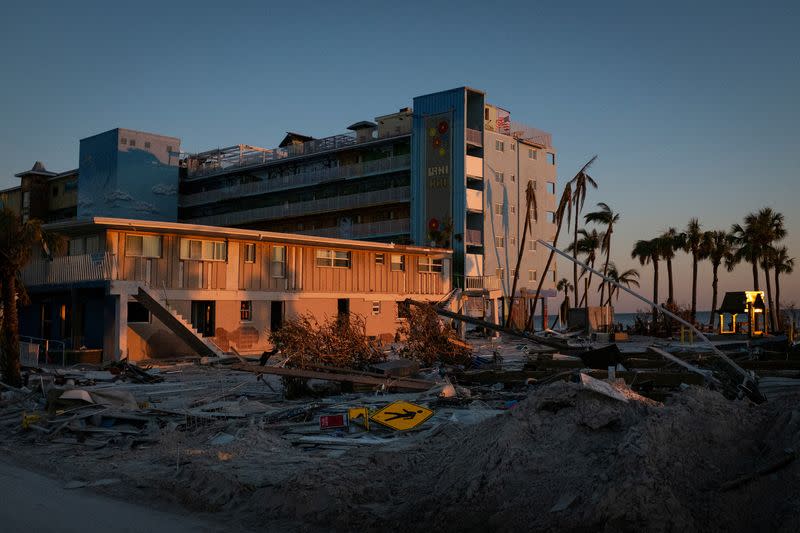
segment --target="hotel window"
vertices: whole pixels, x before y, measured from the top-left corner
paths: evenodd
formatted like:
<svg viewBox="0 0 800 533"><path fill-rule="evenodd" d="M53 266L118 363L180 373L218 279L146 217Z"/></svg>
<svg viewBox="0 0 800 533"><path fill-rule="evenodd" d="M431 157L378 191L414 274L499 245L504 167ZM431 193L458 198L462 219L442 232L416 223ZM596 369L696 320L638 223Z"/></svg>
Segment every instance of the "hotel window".
<svg viewBox="0 0 800 533"><path fill-rule="evenodd" d="M531 239L530 241L529 239L529 249L530 251L534 251L537 250L537 244L536 240Z"/></svg>
<svg viewBox="0 0 800 533"><path fill-rule="evenodd" d="M420 272L442 272L443 268L443 261L441 258L437 259L432 258L426 256L426 257L419 257L418 270Z"/></svg>
<svg viewBox="0 0 800 533"><path fill-rule="evenodd" d="M126 248L125 255L131 257L161 258L161 236L143 235L126 235Z"/></svg>
<svg viewBox="0 0 800 533"><path fill-rule="evenodd" d="M145 141L144 146L147 150L148 149L151 147L151 143L149 141Z"/></svg>
<svg viewBox="0 0 800 533"><path fill-rule="evenodd" d="M516 207L515 205L511 205L510 208L510 212L511 214L515 214L516 212Z"/></svg>
<svg viewBox="0 0 800 533"><path fill-rule="evenodd" d="M375 256L375 264L378 265L384 265L385 263L385 254L381 253L376 253Z"/></svg>
<svg viewBox="0 0 800 533"><path fill-rule="evenodd" d="M252 321L252 301L240 301L240 321Z"/></svg>
<svg viewBox="0 0 800 533"><path fill-rule="evenodd" d="M135 139L130 139L129 144L129 146L134 147L136 146L136 142Z"/></svg>
<svg viewBox="0 0 800 533"><path fill-rule="evenodd" d="M274 246L271 248L270 267L271 277L276 278L284 278L286 273L286 246Z"/></svg>
<svg viewBox="0 0 800 533"><path fill-rule="evenodd" d="M496 270L495 274L498 279L503 280L504 278L505 273L504 268L500 267L498 268L496 268Z"/></svg>
<svg viewBox="0 0 800 533"><path fill-rule="evenodd" d="M498 215L502 215L503 213L503 204L501 203L495 203L495 214Z"/></svg>
<svg viewBox="0 0 800 533"><path fill-rule="evenodd" d="M556 191L554 182L547 182L547 190L549 194L555 195Z"/></svg>
<svg viewBox="0 0 800 533"><path fill-rule="evenodd" d="M391 271L405 271L405 255L401 254L391 254Z"/></svg>
<svg viewBox="0 0 800 533"><path fill-rule="evenodd" d="M375 315L379 315L381 310L381 302L379 301L373 301L372 304L372 314Z"/></svg>
<svg viewBox="0 0 800 533"><path fill-rule="evenodd" d="M181 239L180 244L180 259L185 260L222 261L226 261L227 251L227 243L223 241L208 241L196 239Z"/></svg>
<svg viewBox="0 0 800 533"><path fill-rule="evenodd" d="M533 282L537 281L536 272L536 270L529 270L528 273L528 280L529 282Z"/></svg>
<svg viewBox="0 0 800 533"><path fill-rule="evenodd" d="M495 247L500 248L504 248L505 244L505 241L504 236L495 236Z"/></svg>
<svg viewBox="0 0 800 533"><path fill-rule="evenodd" d="M509 238L509 244L511 247L515 247L516 245L516 237L513 236Z"/></svg>
<svg viewBox="0 0 800 533"><path fill-rule="evenodd" d="M515 174L511 174L510 176L510 180L511 182L515 182Z"/></svg>
<svg viewBox="0 0 800 533"><path fill-rule="evenodd" d="M554 165L556 164L555 158L555 154L550 152L548 152L547 155L549 164Z"/></svg>
<svg viewBox="0 0 800 533"><path fill-rule="evenodd" d="M322 267L329 267L350 268L351 264L351 252L347 251L323 250L316 250L316 265Z"/></svg>
<svg viewBox="0 0 800 533"><path fill-rule="evenodd" d="M510 274L512 279L516 277L517 273L516 269L511 269Z"/></svg>
<svg viewBox="0 0 800 533"><path fill-rule="evenodd" d="M504 145L504 141L498 140L496 140L495 143L495 149L498 151L503 152L505 147Z"/></svg>
<svg viewBox="0 0 800 533"><path fill-rule="evenodd" d="M244 243L244 263L255 263L256 253L255 243Z"/></svg>
<svg viewBox="0 0 800 533"><path fill-rule="evenodd" d="M503 183L504 181L504 173L502 172L494 171L495 179L496 182Z"/></svg>
<svg viewBox="0 0 800 533"><path fill-rule="evenodd" d="M531 159L537 159L537 151L534 149L528 149L528 158Z"/></svg>
<svg viewBox="0 0 800 533"><path fill-rule="evenodd" d="M120 140L120 144L125 145L127 145L127 138L123 137Z"/></svg>

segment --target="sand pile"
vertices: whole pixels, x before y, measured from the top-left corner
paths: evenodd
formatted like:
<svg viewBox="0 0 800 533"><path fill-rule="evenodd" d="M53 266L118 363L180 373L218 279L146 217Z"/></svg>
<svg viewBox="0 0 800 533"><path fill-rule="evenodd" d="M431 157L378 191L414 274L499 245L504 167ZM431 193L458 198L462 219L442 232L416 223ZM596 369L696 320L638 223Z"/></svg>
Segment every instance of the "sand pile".
<svg viewBox="0 0 800 533"><path fill-rule="evenodd" d="M793 464L770 477L761 478L736 491L721 492L722 483L750 472L790 445L799 444L800 413L786 415L785 405L779 413L744 402L732 402L711 391L692 387L663 405L635 396L625 403L598 394L573 383L556 383L535 391L509 413L466 428L451 424L422 444L406 450L357 451L317 469L302 471L280 486L257 489L239 512L251 511L253 522L263 524L276 517L323 527L352 530L409 530L470 531L503 530L707 531L796 530L798 511L798 464Z"/></svg>

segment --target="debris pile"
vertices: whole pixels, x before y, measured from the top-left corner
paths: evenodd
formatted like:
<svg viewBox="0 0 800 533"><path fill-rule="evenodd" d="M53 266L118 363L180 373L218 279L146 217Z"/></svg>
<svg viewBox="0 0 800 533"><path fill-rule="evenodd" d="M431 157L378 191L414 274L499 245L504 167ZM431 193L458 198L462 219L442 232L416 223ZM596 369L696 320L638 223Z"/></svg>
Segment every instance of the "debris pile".
<svg viewBox="0 0 800 533"><path fill-rule="evenodd" d="M468 344L459 339L458 333L452 328L445 324L431 305L415 305L406 322L402 324L398 331L405 342L405 346L401 351L399 355L419 361L424 366L432 366L437 363L469 366L472 360L472 350Z"/></svg>

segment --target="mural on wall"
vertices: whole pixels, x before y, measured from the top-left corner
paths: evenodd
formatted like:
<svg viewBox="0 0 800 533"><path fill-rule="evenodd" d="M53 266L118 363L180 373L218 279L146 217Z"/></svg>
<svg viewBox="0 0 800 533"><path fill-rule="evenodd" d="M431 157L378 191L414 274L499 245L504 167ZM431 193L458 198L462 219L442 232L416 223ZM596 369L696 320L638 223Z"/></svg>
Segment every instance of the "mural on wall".
<svg viewBox="0 0 800 533"><path fill-rule="evenodd" d="M178 163L179 139L121 129L117 129L80 140L80 151L78 199L78 218L98 216L129 218L143 218L166 221L177 221Z"/></svg>
<svg viewBox="0 0 800 533"><path fill-rule="evenodd" d="M452 113L448 112L425 117L425 165L424 170L427 211L426 218L428 229L428 239L437 246L449 246L449 235L445 238L448 242L437 242L441 240L436 238L446 225L451 223L452 169Z"/></svg>

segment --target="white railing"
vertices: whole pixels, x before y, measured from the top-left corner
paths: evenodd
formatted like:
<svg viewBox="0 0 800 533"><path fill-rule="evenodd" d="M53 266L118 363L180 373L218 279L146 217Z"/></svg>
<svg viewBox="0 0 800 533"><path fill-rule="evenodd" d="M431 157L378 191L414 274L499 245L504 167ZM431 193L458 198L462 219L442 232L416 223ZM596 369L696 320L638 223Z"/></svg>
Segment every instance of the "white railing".
<svg viewBox="0 0 800 533"><path fill-rule="evenodd" d="M359 138L354 132L350 132L313 140L301 144L297 144L271 149L248 149L245 145L190 155L186 160L188 179L193 179L227 171L233 169L240 169L264 164L273 161L330 151L358 144L407 135L411 134L411 121L407 125L396 131L386 132L383 136L379 136L376 131L375 136Z"/></svg>
<svg viewBox="0 0 800 533"><path fill-rule="evenodd" d="M255 221L289 217L290 216L300 216L380 204L405 201L410 200L410 187L405 186L349 195L286 204L193 218L185 221L189 223L220 226L233 226Z"/></svg>
<svg viewBox="0 0 800 533"><path fill-rule="evenodd" d="M117 256L110 252L57 257L52 260L36 260L29 263L22 271L22 280L25 285L29 286L49 284L64 284L88 281L96 281L117 279L118 267Z"/></svg>
<svg viewBox="0 0 800 533"><path fill-rule="evenodd" d="M401 170L410 168L410 154L332 168L322 169L291 175L268 178L263 181L238 184L227 187L191 194L182 195L180 199L180 205L184 207L193 206L235 198L266 193L289 188L314 185L336 179L345 179Z"/></svg>
<svg viewBox="0 0 800 533"><path fill-rule="evenodd" d="M466 290L484 289L489 290L496 290L500 288L500 279L496 276L456 276L456 285Z"/></svg>
<svg viewBox="0 0 800 533"><path fill-rule="evenodd" d="M334 238L357 239L387 235L406 233L410 232L410 219L404 219L386 220L377 222L361 224L354 224L347 227L334 227L310 229L295 231L294 233Z"/></svg>
<svg viewBox="0 0 800 533"><path fill-rule="evenodd" d="M466 127L466 142L478 146L483 146L483 135L481 131L471 129Z"/></svg>
<svg viewBox="0 0 800 533"><path fill-rule="evenodd" d="M518 138L524 139L547 148L552 148L552 134L543 131L517 122L511 121L510 128L512 135Z"/></svg>

